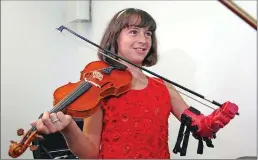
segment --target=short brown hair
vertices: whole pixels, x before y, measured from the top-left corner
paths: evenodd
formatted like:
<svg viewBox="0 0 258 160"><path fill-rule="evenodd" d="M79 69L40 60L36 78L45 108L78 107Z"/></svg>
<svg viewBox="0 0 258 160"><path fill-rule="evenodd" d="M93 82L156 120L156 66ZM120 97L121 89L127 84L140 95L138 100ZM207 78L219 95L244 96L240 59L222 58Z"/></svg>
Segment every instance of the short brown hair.
<svg viewBox="0 0 258 160"><path fill-rule="evenodd" d="M158 59L157 54L157 41L155 33L156 29L156 23L154 19L145 11L138 9L131 8L127 8L127 9L122 10L115 14L113 18L111 20L102 38L100 45L101 47L110 51L115 54L117 54L118 47L117 43L117 39L120 33L124 28L132 26L147 28L152 32L152 44L149 52L145 58L142 63L143 66L151 66L156 64ZM105 60L105 56L101 54L102 50L100 49L99 48L98 55L99 59L101 60ZM137 20L135 22L135 18L136 16ZM114 58L116 57L111 56Z"/></svg>

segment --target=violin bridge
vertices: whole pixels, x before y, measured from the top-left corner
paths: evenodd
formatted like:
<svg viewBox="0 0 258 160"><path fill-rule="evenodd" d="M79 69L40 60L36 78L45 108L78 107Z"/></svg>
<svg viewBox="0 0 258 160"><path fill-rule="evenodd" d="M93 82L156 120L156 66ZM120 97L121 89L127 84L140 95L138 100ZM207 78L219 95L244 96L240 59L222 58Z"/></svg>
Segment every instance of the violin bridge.
<svg viewBox="0 0 258 160"><path fill-rule="evenodd" d="M102 76L101 72L95 70L95 71L92 72L92 77L98 79L100 81L102 81L103 77L103 74Z"/></svg>
<svg viewBox="0 0 258 160"><path fill-rule="evenodd" d="M99 88L101 88L101 86L94 82L86 79L85 77L84 79L85 81L90 83L94 85Z"/></svg>

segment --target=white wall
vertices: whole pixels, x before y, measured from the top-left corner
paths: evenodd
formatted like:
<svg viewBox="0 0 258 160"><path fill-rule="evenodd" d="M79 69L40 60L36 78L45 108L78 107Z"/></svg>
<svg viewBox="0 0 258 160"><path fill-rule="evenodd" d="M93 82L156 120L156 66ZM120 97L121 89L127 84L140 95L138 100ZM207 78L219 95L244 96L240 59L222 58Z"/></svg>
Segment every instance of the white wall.
<svg viewBox="0 0 258 160"><path fill-rule="evenodd" d="M218 138L213 141L215 148L205 148L203 155L196 155L197 141L191 137L186 157L181 157L172 153L179 127L179 123L172 115L169 120L170 125L169 138L171 158L215 158L236 158L242 156L256 156L256 136L257 116L256 111L257 105L256 100L257 96L256 87L256 65L257 61L256 54L256 31L217 1L208 2L166 1L159 2L155 1L130 1L126 2L112 1L92 1L92 23L68 24L66 18L66 1L58 1L54 2L46 1L35 2L31 1L2 1L1 6L1 40L2 65L1 72L2 79L1 84L1 152L2 158L8 158L9 140L20 140L16 133L17 128L29 129L29 122L35 119L43 112L50 109L52 105L52 93L56 88L69 82L79 81L80 72L87 63L96 59L95 50L88 49L89 45L69 35L63 36L54 29L61 25L65 25L94 42L98 43L110 18L119 10L126 7L132 7L144 9L150 13L156 20L158 25L157 31L159 43L160 62L156 66L149 69L195 91L222 103L229 100L238 104L240 108L240 114L227 126L217 134ZM256 1L249 1L240 3L256 20ZM188 104L197 108L207 115L212 110L184 96ZM29 148L20 158L33 158Z"/></svg>

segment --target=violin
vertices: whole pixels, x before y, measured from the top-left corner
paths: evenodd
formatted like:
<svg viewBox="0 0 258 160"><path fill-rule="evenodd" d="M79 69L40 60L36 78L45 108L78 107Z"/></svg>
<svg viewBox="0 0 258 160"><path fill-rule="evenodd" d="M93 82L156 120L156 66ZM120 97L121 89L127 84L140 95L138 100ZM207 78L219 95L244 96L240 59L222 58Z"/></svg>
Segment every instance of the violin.
<svg viewBox="0 0 258 160"><path fill-rule="evenodd" d="M191 93L194 95L220 107L223 105L213 100L206 99L204 96L178 84L170 80L144 68L139 66L115 54L110 51L100 47L100 46L76 33L63 25L56 29L61 32L65 29L66 30L89 43L103 50L103 53L105 57L105 61L95 61L88 64L81 73L80 81L76 83L69 83L58 88L54 92L54 105L50 113L58 113L56 112L61 111L68 114L74 118L86 118L92 115L100 104L102 100L109 96L118 96L130 90L131 86L132 77L131 73L127 70L127 66L117 59L119 59L164 80L165 81ZM24 134L24 130L20 129L16 132L19 136L23 135L22 139L18 142L12 141L8 153L10 157L16 158L23 154L29 146L31 151L37 150L37 146L30 145L31 142L36 138L42 139L40 135L37 130L34 126ZM207 104L202 103L210 108ZM199 101L193 98L193 100ZM40 118L44 114L41 114Z"/></svg>
<svg viewBox="0 0 258 160"><path fill-rule="evenodd" d="M69 83L58 88L54 92L54 106L50 113L57 113L59 110L75 118L86 118L91 116L95 112L97 108L100 104L102 99L112 95L117 96L130 90L132 77L131 73L125 68L111 66L107 63L103 61L96 61L88 64L81 73L80 81L73 83L69 82ZM11 140L10 148L8 153L10 157L16 158L25 152L25 151L29 146L31 151L37 150L37 146L31 146L30 147L30 143L36 138L40 138L40 136L37 132L36 127L32 127L23 137L18 143ZM17 134L20 136L23 135L23 129L19 129Z"/></svg>

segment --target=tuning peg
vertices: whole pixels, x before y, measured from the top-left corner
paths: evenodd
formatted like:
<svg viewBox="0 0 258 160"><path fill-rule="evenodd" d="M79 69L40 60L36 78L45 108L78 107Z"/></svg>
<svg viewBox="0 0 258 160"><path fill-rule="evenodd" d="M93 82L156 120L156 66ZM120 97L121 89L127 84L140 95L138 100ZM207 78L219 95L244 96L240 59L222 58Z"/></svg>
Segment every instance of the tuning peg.
<svg viewBox="0 0 258 160"><path fill-rule="evenodd" d="M10 143L17 143L15 141L11 140L10 139Z"/></svg>
<svg viewBox="0 0 258 160"><path fill-rule="evenodd" d="M34 151L38 149L38 146L34 145L31 145L30 148L31 151Z"/></svg>
<svg viewBox="0 0 258 160"><path fill-rule="evenodd" d="M24 130L22 129L18 129L17 132L18 137L19 136L24 135Z"/></svg>

